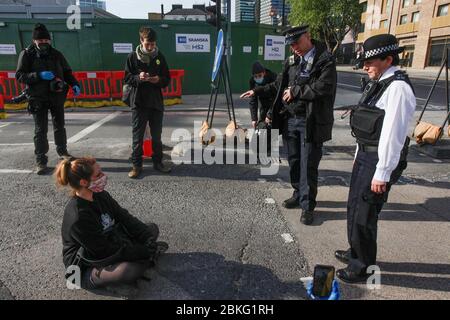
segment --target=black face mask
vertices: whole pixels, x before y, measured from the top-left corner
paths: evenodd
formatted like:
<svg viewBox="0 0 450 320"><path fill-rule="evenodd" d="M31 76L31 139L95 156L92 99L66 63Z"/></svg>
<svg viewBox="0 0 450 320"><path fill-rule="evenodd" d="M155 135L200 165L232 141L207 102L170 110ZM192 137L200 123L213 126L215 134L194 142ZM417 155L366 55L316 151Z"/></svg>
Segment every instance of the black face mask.
<svg viewBox="0 0 450 320"><path fill-rule="evenodd" d="M47 54L49 51L51 47L51 45L47 43L42 43L35 46L37 47L37 48L41 54Z"/></svg>

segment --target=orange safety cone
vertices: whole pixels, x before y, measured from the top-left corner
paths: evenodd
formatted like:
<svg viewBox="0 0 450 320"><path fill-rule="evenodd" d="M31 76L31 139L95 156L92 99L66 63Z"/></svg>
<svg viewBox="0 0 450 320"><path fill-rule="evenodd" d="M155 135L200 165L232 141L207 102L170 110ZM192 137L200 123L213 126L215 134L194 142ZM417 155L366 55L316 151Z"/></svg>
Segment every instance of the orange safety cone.
<svg viewBox="0 0 450 320"><path fill-rule="evenodd" d="M147 124L144 138L143 147L143 158L151 158L153 154L152 144L152 140L151 138L149 125Z"/></svg>

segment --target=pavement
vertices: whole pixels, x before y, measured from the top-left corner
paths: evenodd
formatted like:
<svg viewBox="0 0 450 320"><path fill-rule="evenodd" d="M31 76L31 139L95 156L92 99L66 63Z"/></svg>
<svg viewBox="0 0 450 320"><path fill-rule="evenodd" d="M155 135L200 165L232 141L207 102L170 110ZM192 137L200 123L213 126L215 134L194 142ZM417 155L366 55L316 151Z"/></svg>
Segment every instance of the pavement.
<svg viewBox="0 0 450 320"><path fill-rule="evenodd" d="M282 201L291 196L287 163L283 152L278 174L262 177L259 165L243 164L218 164L212 165L188 163L174 166L172 175L163 175L155 172L147 159L143 177L137 180L127 179L131 146L131 113L125 108L111 107L98 110L71 109L66 112L66 125L70 152L77 156L93 154L109 177L107 189L121 205L143 221L157 223L161 231L160 239L169 242L170 249L147 274L151 281L138 281L137 285L116 287L92 292L66 289L61 253L62 248L60 230L64 207L68 200L67 191L56 189L52 176L37 176L34 172L32 119L24 112L9 113L9 118L0 122L0 299L306 299L304 284L317 264L331 264L337 268L344 267L332 257L335 249L346 249L346 201L354 149L354 140L349 133L348 118L342 120L337 112L332 142L326 143L320 169L318 204L315 222L311 227L300 224L300 209L287 210L281 206ZM391 191L388 203L379 218L378 265L381 271L381 288L372 290L365 285L341 285L343 299L450 299L450 161L434 159L422 153L419 147L410 151L409 164L401 180ZM184 96L182 105L167 107L164 123L163 140L166 161L170 161L171 150L178 143L170 138L175 128L185 128L193 133L193 122L205 119L209 96ZM359 93L354 89L339 85L336 106L349 104L358 100ZM248 128L250 120L247 102L235 96L237 120L243 126ZM214 122L223 131L228 121L224 99L220 98ZM54 147L50 144L49 165L53 167L58 163ZM441 111L430 111L430 120L438 121ZM49 126L49 141L53 139Z"/></svg>

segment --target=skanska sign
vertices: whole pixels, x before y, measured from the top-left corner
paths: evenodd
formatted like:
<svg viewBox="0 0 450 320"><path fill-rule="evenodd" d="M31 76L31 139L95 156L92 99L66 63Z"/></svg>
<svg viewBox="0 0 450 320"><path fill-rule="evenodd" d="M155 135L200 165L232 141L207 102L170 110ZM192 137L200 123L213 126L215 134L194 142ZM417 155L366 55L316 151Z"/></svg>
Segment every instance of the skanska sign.
<svg viewBox="0 0 450 320"><path fill-rule="evenodd" d="M210 34L175 34L176 42L176 52L190 52L197 53L201 52L210 53Z"/></svg>

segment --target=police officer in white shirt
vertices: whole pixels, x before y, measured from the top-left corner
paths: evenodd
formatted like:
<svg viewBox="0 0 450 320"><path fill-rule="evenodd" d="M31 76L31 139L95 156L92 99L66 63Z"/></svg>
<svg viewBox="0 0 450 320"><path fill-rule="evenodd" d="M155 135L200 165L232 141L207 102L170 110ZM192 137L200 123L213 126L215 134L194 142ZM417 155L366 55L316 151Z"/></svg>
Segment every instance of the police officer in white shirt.
<svg viewBox="0 0 450 320"><path fill-rule="evenodd" d="M360 65L368 75L370 79L365 88L358 106L351 107L350 123L352 130L352 134L356 137L357 147L352 173L347 208L347 226L349 249L336 251L335 256L338 260L347 264L346 268L337 271L336 276L346 282L353 283L366 281L369 276L367 272L368 267L376 264L377 244L377 226L378 216L387 200L388 193L392 185L397 182L406 166L406 159L409 142L407 132L416 107L416 101L414 91L407 75L397 67L399 60L399 55L404 48L399 47L396 37L389 34L380 34L366 40L363 45L363 53L359 60Z"/></svg>

